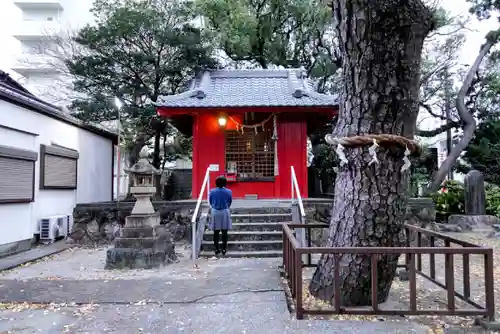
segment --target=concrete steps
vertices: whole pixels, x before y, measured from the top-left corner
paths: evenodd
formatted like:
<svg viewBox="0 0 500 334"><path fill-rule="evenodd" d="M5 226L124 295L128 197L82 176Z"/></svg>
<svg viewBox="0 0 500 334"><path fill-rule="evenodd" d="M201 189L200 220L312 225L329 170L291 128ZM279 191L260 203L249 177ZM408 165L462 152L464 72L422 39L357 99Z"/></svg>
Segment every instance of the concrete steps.
<svg viewBox="0 0 500 334"><path fill-rule="evenodd" d="M291 213L272 213L268 214L264 213L252 213L250 214L232 214L233 223L243 224L256 223L280 223L286 221L291 221Z"/></svg>
<svg viewBox="0 0 500 334"><path fill-rule="evenodd" d="M227 248L228 251L251 251L274 250L282 250L282 240L275 240L267 241L269 240L248 241L239 240L235 241L228 241ZM213 242L209 241L202 241L202 249L213 252L215 249Z"/></svg>
<svg viewBox="0 0 500 334"><path fill-rule="evenodd" d="M289 205L285 206L281 206L277 205L278 206L269 206L259 207L255 206L249 207L232 207L230 212L234 215L238 215L261 214L290 214L291 212L291 206Z"/></svg>
<svg viewBox="0 0 500 334"><path fill-rule="evenodd" d="M237 258L274 258L282 256L282 250L271 250L267 251L228 251L224 257ZM207 251L203 250L200 254L201 257L207 257L209 258L214 256L214 251Z"/></svg>
<svg viewBox="0 0 500 334"><path fill-rule="evenodd" d="M257 231L253 230L249 231L239 231L231 230L228 234L228 241L267 241L265 240L271 241L282 240L282 232L278 231ZM207 231L204 236L204 241L212 242L214 237L213 231Z"/></svg>
<svg viewBox="0 0 500 334"><path fill-rule="evenodd" d="M269 223L233 223L231 232L233 233L237 231L262 231L260 232L269 231L282 231L282 224L281 222L277 222L273 223L271 222Z"/></svg>
<svg viewBox="0 0 500 334"><path fill-rule="evenodd" d="M232 215L233 229L229 231L226 257L239 258L256 258L281 257L283 245L282 240L282 223L286 223L292 221L291 211L291 207L268 207L260 208L255 207L247 208L236 208L232 209ZM200 256L205 257L210 257L214 256L215 248L213 241L213 231L206 230L203 238ZM222 243L222 239L218 242Z"/></svg>

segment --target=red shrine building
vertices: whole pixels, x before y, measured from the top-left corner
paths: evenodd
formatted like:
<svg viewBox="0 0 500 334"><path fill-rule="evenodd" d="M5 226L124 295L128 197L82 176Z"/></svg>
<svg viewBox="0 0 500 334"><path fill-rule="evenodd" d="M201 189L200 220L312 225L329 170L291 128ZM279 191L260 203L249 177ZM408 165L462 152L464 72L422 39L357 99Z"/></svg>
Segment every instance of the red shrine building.
<svg viewBox="0 0 500 334"><path fill-rule="evenodd" d="M214 187L216 176L225 175L234 198L281 199L289 199L292 194L291 167L293 165L302 197L307 197L308 184L307 161L307 136L320 126L324 126L337 112L337 102L333 96L317 93L305 77L301 70L260 70L228 70L206 71L192 81L189 90L180 94L160 97L157 102L157 114L170 120L184 135L192 136L193 151L192 197L197 198L204 183L205 175L209 169L210 188Z"/></svg>

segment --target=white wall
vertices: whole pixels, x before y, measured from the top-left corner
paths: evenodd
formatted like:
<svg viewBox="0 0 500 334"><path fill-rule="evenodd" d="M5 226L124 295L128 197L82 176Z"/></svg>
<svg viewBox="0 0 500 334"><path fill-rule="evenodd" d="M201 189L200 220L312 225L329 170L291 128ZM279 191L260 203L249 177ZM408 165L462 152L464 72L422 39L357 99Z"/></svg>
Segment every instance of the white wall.
<svg viewBox="0 0 500 334"><path fill-rule="evenodd" d="M0 144L17 148L35 151L39 153L40 144L50 145L55 144L79 151L77 190L39 190L39 183L40 157L36 163L35 170L35 202L26 204L0 204L0 244L32 238L33 234L37 229L37 220L43 217L58 215L71 215L76 203L84 203L104 201L110 201L112 197L112 176L113 146L112 141L82 129L2 100L0 100L0 124L15 129L38 134L38 136L28 134L0 127Z"/></svg>
<svg viewBox="0 0 500 334"><path fill-rule="evenodd" d="M115 146L114 157L114 180L113 199L115 200L118 198L123 199L128 194L128 190L129 176L123 169L128 168L128 153L122 146L120 154L120 165L118 165L118 151ZM119 180L116 172L120 169Z"/></svg>

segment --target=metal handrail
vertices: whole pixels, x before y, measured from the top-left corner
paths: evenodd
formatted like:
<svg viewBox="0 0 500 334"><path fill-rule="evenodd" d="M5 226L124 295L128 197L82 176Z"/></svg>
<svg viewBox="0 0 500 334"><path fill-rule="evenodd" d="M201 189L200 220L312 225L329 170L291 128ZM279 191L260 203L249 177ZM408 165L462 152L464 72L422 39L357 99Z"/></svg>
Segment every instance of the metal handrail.
<svg viewBox="0 0 500 334"><path fill-rule="evenodd" d="M294 203L295 199L295 192L297 195L297 199L301 217L304 218L305 216L305 212L303 203L296 175L295 171L293 166L291 166L291 177L292 183L291 181L292 187L291 197L292 199L292 203Z"/></svg>
<svg viewBox="0 0 500 334"><path fill-rule="evenodd" d="M295 194L297 195L297 199L300 216L300 223L305 225L306 221L306 216L305 212L302 198L298 184L298 183L295 171L293 166L291 166L291 184L292 190L291 194L292 204L295 203ZM297 231L302 247L304 247L306 242L306 239L305 230L299 230L301 231Z"/></svg>
<svg viewBox="0 0 500 334"><path fill-rule="evenodd" d="M196 260L196 236L197 230L196 225L203 197L203 194L206 187L207 195L207 202L209 195L210 188L209 190L210 176L210 167L207 167L206 171L200 192L197 201L194 213L191 220L192 226L192 257L193 261Z"/></svg>

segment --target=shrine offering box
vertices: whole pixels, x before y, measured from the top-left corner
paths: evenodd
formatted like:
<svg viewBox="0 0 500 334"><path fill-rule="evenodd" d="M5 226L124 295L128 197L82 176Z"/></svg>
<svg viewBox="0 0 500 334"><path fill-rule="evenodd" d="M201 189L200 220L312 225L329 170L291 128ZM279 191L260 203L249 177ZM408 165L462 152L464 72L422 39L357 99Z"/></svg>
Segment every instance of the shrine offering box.
<svg viewBox="0 0 500 334"><path fill-rule="evenodd" d="M228 183L229 182L236 182L237 180L237 174L235 173L227 173L226 172L225 177Z"/></svg>

